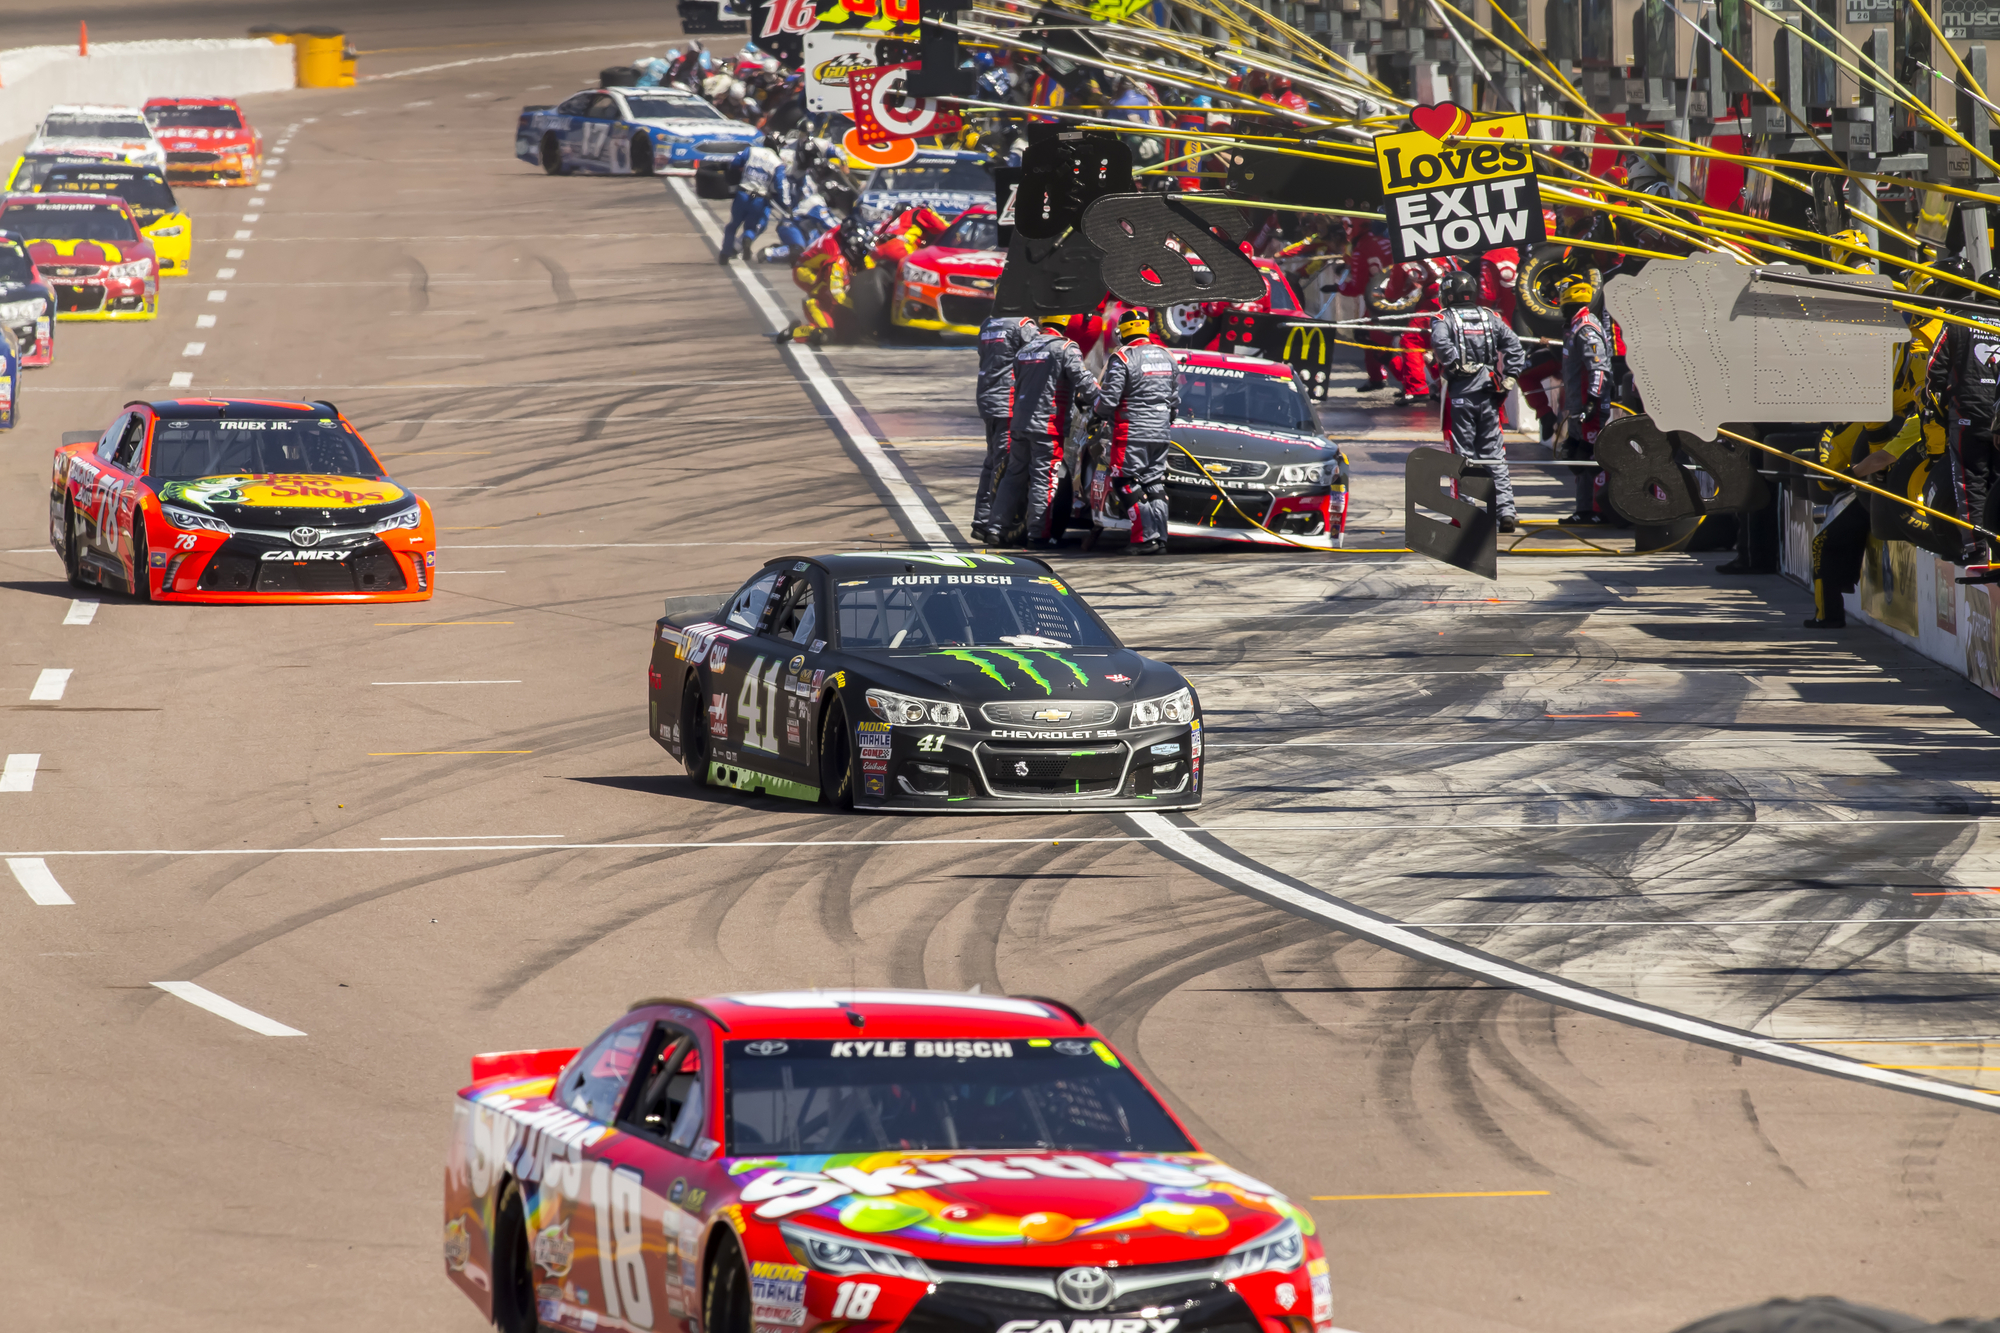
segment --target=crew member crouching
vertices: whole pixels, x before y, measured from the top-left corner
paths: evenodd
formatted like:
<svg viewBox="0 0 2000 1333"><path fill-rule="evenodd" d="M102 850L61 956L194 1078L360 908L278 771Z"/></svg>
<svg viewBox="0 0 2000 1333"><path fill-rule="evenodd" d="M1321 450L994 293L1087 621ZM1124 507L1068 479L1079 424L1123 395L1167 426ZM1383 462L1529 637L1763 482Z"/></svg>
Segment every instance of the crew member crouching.
<svg viewBox="0 0 2000 1333"><path fill-rule="evenodd" d="M1121 315L1116 328L1122 345L1107 361L1096 398L1095 415L1111 421L1112 433L1106 464L1111 487L1123 497L1133 517L1130 552L1138 556L1163 553L1167 546L1168 505L1165 481L1170 425L1180 405L1178 368L1171 354L1152 336L1148 312L1134 308Z"/></svg>

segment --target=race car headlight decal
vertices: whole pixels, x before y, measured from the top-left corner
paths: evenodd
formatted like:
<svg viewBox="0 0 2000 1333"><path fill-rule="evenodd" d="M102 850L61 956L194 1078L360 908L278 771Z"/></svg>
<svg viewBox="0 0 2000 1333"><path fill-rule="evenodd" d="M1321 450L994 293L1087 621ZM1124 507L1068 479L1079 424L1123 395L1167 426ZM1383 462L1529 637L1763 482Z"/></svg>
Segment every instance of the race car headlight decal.
<svg viewBox="0 0 2000 1333"><path fill-rule="evenodd" d="M938 272L913 264L906 264L904 268L905 283L910 284L928 286L942 286L942 280Z"/></svg>
<svg viewBox="0 0 2000 1333"><path fill-rule="evenodd" d="M1226 1255L1217 1275L1220 1280L1229 1281L1263 1272L1288 1272L1297 1269L1303 1260L1304 1252L1303 1238L1296 1221L1288 1218L1263 1237Z"/></svg>
<svg viewBox="0 0 2000 1333"><path fill-rule="evenodd" d="M13 324L37 319L42 315L45 304L44 298L36 298L0 304L0 323Z"/></svg>
<svg viewBox="0 0 2000 1333"><path fill-rule="evenodd" d="M141 280L149 276L151 265L147 261L141 260L111 265L106 272L110 279L128 281Z"/></svg>
<svg viewBox="0 0 2000 1333"><path fill-rule="evenodd" d="M832 1275L871 1273L929 1282L937 1280L925 1264L916 1257L888 1247L861 1243L790 1223L780 1223L780 1230L786 1245L803 1266Z"/></svg>
<svg viewBox="0 0 2000 1333"><path fill-rule="evenodd" d="M919 725L965 728L968 724L964 710L956 703L930 700L903 695L883 690L871 689L865 695L867 705L877 717L892 724Z"/></svg>
<svg viewBox="0 0 2000 1333"><path fill-rule="evenodd" d="M1278 478L1279 485L1297 485L1310 484L1318 481L1322 470L1318 464L1292 464L1281 467Z"/></svg>
<svg viewBox="0 0 2000 1333"><path fill-rule="evenodd" d="M163 505L161 512L168 522L179 528L187 530L209 530L231 535L234 531L227 523L217 518Z"/></svg>
<svg viewBox="0 0 2000 1333"><path fill-rule="evenodd" d="M1131 725L1136 726L1191 722L1195 716L1194 701L1190 690L1184 688L1171 695L1152 700L1136 702L1131 706Z"/></svg>
<svg viewBox="0 0 2000 1333"><path fill-rule="evenodd" d="M401 528L414 529L421 525L421 510L417 507L412 507L374 523L371 530L378 534Z"/></svg>
<svg viewBox="0 0 2000 1333"><path fill-rule="evenodd" d="M182 234L183 228L179 226L155 228L148 234L159 237L176 236Z"/></svg>

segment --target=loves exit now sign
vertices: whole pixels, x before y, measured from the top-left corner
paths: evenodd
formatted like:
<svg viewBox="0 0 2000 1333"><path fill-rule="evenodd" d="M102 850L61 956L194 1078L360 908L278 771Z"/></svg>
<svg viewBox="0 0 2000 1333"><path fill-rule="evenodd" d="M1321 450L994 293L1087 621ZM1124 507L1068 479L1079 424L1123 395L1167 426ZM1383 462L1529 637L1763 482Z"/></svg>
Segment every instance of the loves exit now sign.
<svg viewBox="0 0 2000 1333"><path fill-rule="evenodd" d="M1524 115L1513 115L1475 122L1466 109L1447 103L1413 108L1410 118L1412 129L1374 137L1392 247L1397 260L1482 253L1498 247L1530 245L1546 239L1542 208Z"/></svg>

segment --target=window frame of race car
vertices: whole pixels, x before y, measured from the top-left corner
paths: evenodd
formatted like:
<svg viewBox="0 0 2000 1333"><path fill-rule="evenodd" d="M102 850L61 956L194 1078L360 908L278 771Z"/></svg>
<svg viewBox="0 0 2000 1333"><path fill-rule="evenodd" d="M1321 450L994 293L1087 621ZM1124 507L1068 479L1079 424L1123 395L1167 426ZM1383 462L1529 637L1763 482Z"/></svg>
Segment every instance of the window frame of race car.
<svg viewBox="0 0 2000 1333"><path fill-rule="evenodd" d="M435 584L435 524L427 502L394 482L358 431L332 404L220 399L181 399L129 402L100 435L63 444L53 454L49 538L73 586L117 588L143 601L226 603L428 601ZM281 427L310 427L314 436L339 436L353 466L341 472L285 467L270 453L171 467L161 452L176 427L257 430L260 451Z"/></svg>
<svg viewBox="0 0 2000 1333"><path fill-rule="evenodd" d="M585 174L682 175L699 172L714 160L725 164L761 134L756 128L731 119L698 96L685 90L665 87L638 89L600 88L581 90L557 104L523 107L516 129L515 158L538 165L549 175ZM688 108L689 115L642 117L632 111L633 98L670 102ZM704 135L674 132L659 122L714 121L716 129Z"/></svg>
<svg viewBox="0 0 2000 1333"><path fill-rule="evenodd" d="M1194 808L1201 798L1202 720L1193 687L1173 667L1135 654L1046 563L1030 557L926 552L852 552L774 558L715 610L671 611L655 623L648 675L648 732L697 782L862 810L957 812ZM932 623L925 643L900 634L886 647L844 643L840 591L880 578L918 590L989 589L1018 620L1038 597L1071 615L1067 637L1028 631L996 646L959 642L952 624ZM1028 627L1042 632L1064 627L1046 619ZM821 618L817 609L831 606L835 624Z"/></svg>
<svg viewBox="0 0 2000 1333"><path fill-rule="evenodd" d="M181 209L165 173L153 167L103 161L57 161L48 164L31 187L34 194L112 194L126 201L143 237L153 246L162 276L187 276L191 265L192 221ZM107 185L109 189L54 189L50 187L65 180L83 184ZM143 188L122 187L158 187L151 201L133 196L150 192Z"/></svg>
<svg viewBox="0 0 2000 1333"><path fill-rule="evenodd" d="M1167 1333L1266 1328L1333 1333L1331 1277L1313 1217L1273 1188L1205 1151L1136 1067L1073 1009L1058 1001L990 994L848 990L643 999L582 1047L475 1055L471 1083L457 1092L443 1184L446 1276L504 1333L554 1326L748 1333L784 1327L991 1329L998 1333ZM943 1143L911 1144L874 1122L862 1143L755 1142L737 1103L739 1085L775 1084L789 1101L795 1065L870 1076L876 1110L919 1112L909 1088L946 1089L957 1103L1026 1122L1013 1143L946 1130ZM991 1109L974 1092L1040 1087L1079 1113L1113 1118L1090 1088L1115 1087L1128 1126L1075 1133L1019 1115L1031 1097L1003 1094Z"/></svg>

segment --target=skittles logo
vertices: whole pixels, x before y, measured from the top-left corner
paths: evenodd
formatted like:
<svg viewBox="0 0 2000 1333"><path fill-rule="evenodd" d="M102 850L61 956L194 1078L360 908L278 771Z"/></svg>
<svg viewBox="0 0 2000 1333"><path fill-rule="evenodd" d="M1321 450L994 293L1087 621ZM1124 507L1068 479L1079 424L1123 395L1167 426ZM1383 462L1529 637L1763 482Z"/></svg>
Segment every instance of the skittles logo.
<svg viewBox="0 0 2000 1333"><path fill-rule="evenodd" d="M401 500L408 492L386 480L310 474L252 474L201 478L194 481L169 483L161 489L162 501L187 504L205 510L215 502L267 508L356 508Z"/></svg>

